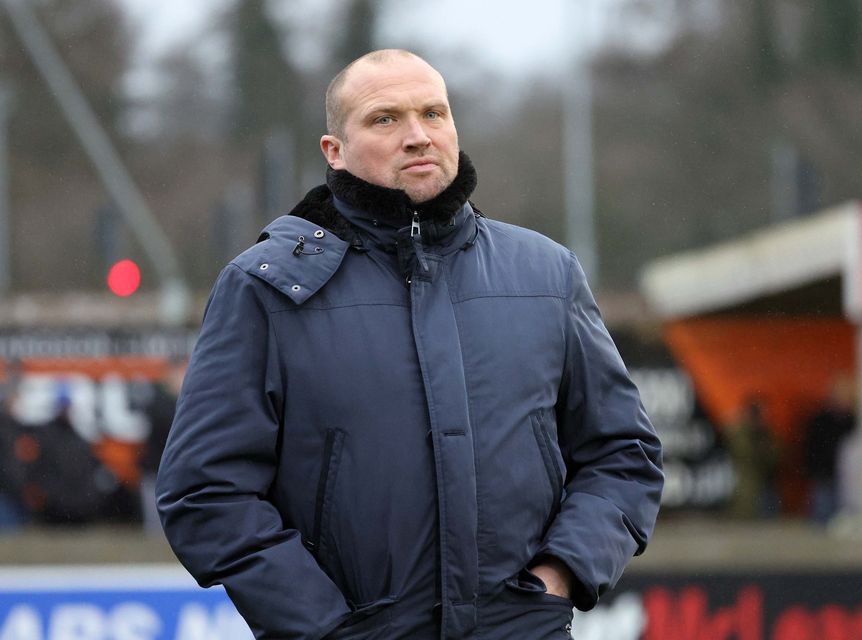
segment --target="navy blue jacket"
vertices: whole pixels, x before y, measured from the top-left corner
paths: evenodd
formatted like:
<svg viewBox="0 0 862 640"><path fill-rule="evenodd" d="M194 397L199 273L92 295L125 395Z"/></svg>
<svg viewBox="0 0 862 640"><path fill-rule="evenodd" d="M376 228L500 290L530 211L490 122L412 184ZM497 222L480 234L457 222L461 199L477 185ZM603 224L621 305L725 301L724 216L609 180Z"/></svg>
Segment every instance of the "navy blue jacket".
<svg viewBox="0 0 862 640"><path fill-rule="evenodd" d="M536 233L482 217L466 201L447 225L422 221L418 238L379 222L369 213L336 199L333 204L357 233L349 243L324 227L297 216L282 216L266 228L261 240L222 270L211 295L159 473L157 495L166 535L180 560L203 587L221 582L258 638L564 638L573 605L588 610L617 581L630 558L644 549L655 522L662 482L658 441L572 252ZM552 596L526 568L548 555L562 560L577 578L572 601Z"/></svg>

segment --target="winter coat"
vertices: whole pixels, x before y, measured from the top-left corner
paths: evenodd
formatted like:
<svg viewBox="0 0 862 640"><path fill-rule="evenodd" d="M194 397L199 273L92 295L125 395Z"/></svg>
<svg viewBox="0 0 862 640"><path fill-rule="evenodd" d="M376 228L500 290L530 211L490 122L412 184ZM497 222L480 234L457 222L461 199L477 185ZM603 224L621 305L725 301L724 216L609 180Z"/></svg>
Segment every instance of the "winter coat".
<svg viewBox="0 0 862 640"><path fill-rule="evenodd" d="M391 192L344 175L315 190L293 213L269 224L259 242L227 265L214 285L159 474L157 493L165 531L180 560L204 587L221 582L258 638L411 638L566 638L573 605L587 610L618 580L628 559L644 549L655 521L662 481L658 441L572 253L539 234L477 215L464 195L463 174L472 168L464 155L458 181L441 196L449 208L443 217L417 213L418 226L397 229L379 210L392 204ZM577 578L572 601L545 593L544 584L525 569L548 555L562 560ZM394 209L412 206L395 197Z"/></svg>

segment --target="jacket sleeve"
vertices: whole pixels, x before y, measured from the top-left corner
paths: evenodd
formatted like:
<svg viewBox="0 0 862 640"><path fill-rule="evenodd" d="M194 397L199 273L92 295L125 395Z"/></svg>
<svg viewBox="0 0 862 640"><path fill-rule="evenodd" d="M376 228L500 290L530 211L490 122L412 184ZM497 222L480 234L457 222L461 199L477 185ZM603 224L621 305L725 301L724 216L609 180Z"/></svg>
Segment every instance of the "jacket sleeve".
<svg viewBox="0 0 862 640"><path fill-rule="evenodd" d="M654 528L663 484L660 443L643 407L638 393L604 324L577 259L572 254L572 284L566 331L566 362L556 409L559 445L567 468L564 497L559 513L549 528L537 557L552 556L561 559L574 574L573 597L576 608L590 610L606 590L615 585L631 557L643 552Z"/></svg>
<svg viewBox="0 0 862 640"><path fill-rule="evenodd" d="M191 359L156 482L157 502L165 533L176 555L202 587L222 584L258 639L319 638L339 624L351 612L342 594L303 545L298 531L290 527L267 497L277 468L284 381L277 358L268 356L279 352L262 299L260 283L234 265L229 265L219 276L208 303L201 332Z"/></svg>

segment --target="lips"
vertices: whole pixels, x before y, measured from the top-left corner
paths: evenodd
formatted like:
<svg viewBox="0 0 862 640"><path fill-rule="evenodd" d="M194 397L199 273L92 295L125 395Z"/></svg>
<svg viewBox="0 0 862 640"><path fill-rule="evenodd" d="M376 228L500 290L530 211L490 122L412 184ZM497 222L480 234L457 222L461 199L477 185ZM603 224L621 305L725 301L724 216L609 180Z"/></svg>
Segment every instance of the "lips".
<svg viewBox="0 0 862 640"><path fill-rule="evenodd" d="M406 163L402 168L402 170L413 172L418 172L427 171L436 168L438 165L437 161L433 158L419 158Z"/></svg>

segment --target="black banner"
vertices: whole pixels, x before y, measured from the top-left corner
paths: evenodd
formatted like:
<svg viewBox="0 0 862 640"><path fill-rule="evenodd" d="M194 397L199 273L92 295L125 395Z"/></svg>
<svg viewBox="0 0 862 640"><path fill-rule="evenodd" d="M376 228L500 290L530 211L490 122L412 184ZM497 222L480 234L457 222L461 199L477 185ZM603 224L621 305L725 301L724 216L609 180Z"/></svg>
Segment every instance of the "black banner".
<svg viewBox="0 0 862 640"><path fill-rule="evenodd" d="M721 443L716 429L703 412L690 379L684 371L672 366L658 367L633 367L630 373L640 392L642 400L662 442L665 480L662 502L663 509L696 509L719 508L727 502L735 486L735 476L731 461Z"/></svg>
<svg viewBox="0 0 862 640"><path fill-rule="evenodd" d="M149 330L113 330L95 331L60 329L50 329L35 331L0 331L0 359L7 360L50 358L92 358L126 356L181 358L190 354L197 337L197 331L182 329L171 330L160 328Z"/></svg>

